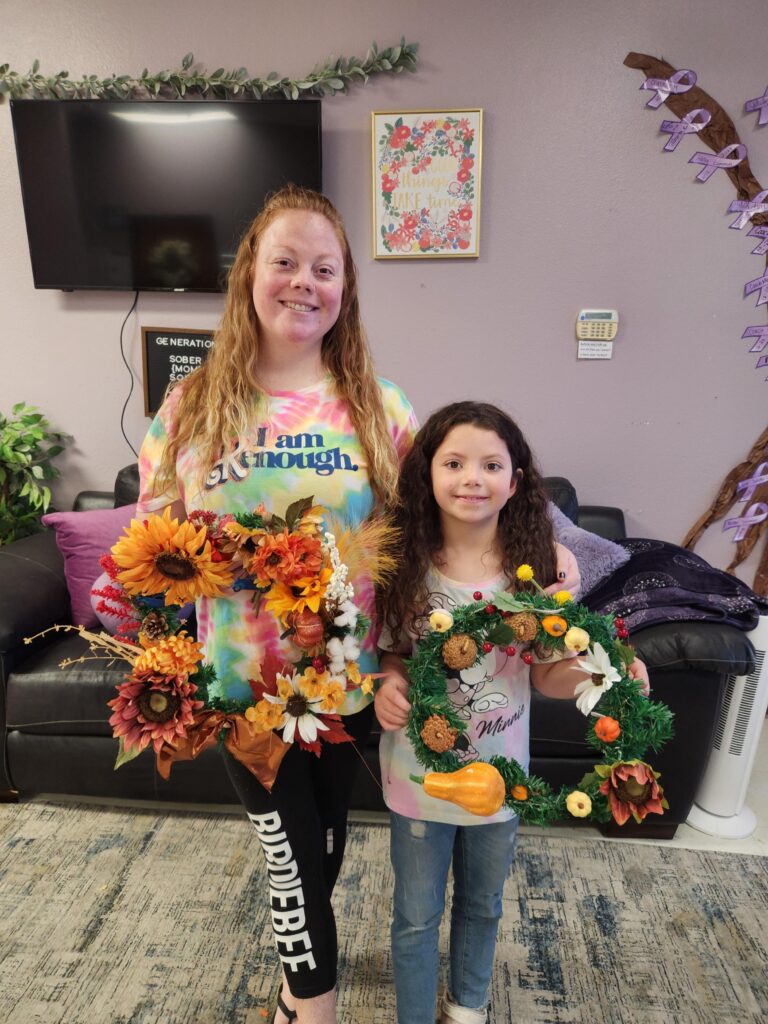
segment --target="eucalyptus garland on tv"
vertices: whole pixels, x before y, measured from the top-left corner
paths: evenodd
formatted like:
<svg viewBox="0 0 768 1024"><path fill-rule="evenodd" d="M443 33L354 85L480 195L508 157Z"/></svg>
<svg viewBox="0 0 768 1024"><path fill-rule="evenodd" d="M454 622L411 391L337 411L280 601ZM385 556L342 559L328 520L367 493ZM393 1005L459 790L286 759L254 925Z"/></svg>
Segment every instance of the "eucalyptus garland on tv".
<svg viewBox="0 0 768 1024"><path fill-rule="evenodd" d="M648 750L658 751L672 735L672 713L665 704L648 700L628 671L635 656L627 642L628 633L622 619L596 614L572 600L567 590L548 596L534 582L536 593L497 593L490 604L481 599L449 612L442 610L432 612L429 631L407 664L411 685L409 697L412 707L406 731L419 761L429 772L424 776L411 776L431 795L454 802L483 817L494 813L503 805L513 808L523 822L542 825L571 816L602 822L642 821L648 813L662 813L667 806L657 774L645 759ZM576 687L577 706L588 718L586 741L601 758L579 782L555 792L544 780L528 774L516 760L496 757L463 765L453 747L467 726L453 709L447 692L445 668L467 669L496 647L530 665L536 654L542 660L557 653L585 653L573 665L591 675ZM523 564L516 573L521 581L534 581L531 568Z"/></svg>

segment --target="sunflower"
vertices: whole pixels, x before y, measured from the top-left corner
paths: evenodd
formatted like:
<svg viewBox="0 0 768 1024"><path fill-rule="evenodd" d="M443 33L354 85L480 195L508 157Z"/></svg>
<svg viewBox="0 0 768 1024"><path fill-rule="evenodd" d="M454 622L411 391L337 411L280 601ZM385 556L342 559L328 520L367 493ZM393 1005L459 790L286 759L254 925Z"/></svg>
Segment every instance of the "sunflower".
<svg viewBox="0 0 768 1024"><path fill-rule="evenodd" d="M196 529L192 523L171 518L170 507L166 507L161 515L151 515L145 520L133 520L125 533L112 548L112 557L121 570L117 578L129 594L149 596L164 592L166 605L184 605L200 596L217 597L233 582L229 562L220 558L208 539L205 526Z"/></svg>
<svg viewBox="0 0 768 1024"><path fill-rule="evenodd" d="M332 573L331 568L323 568L315 579L301 579L291 586L284 583L275 583L269 591L266 597L266 608L288 626L291 613L301 613L307 608L311 611L317 613Z"/></svg>
<svg viewBox="0 0 768 1024"><path fill-rule="evenodd" d="M156 752L160 751L164 744L186 736L188 727L194 724L194 713L203 708L203 702L194 698L197 687L184 679L146 671L139 671L135 668L127 681L117 687L118 696L107 703L114 710L109 720L115 738L122 738L123 746L126 751L136 747L141 751L151 744Z"/></svg>

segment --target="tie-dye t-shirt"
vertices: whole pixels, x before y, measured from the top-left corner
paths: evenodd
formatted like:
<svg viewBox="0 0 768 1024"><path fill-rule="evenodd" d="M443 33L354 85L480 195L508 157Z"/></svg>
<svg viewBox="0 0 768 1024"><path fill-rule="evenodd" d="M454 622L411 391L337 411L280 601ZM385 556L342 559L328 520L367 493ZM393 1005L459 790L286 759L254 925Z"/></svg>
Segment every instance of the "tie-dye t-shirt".
<svg viewBox="0 0 768 1024"><path fill-rule="evenodd" d="M516 759L527 771L529 760L530 689L530 670L518 653L511 657L497 646L469 670L446 670L448 694L458 714L466 723L467 731L460 739L459 759L463 762L486 760L496 755ZM425 769L418 761L404 729L383 732L380 744L380 758L385 802L390 809L408 818L460 825L477 825L507 820L515 816L512 810L504 807L494 815L485 817L472 814L455 804L427 795L421 785L410 780L410 775L424 775ZM495 593L508 587L504 575L475 585L454 582L432 568L427 577L429 609L451 609L474 602L474 592L480 591L487 602ZM379 638L380 649L404 653L404 645L395 643L386 627ZM415 653L417 637L411 636L409 640ZM423 627L421 621L416 622L417 631Z"/></svg>
<svg viewBox="0 0 768 1024"><path fill-rule="evenodd" d="M330 377L317 384L299 391L270 393L264 415L255 417L253 430L239 441L228 456L214 466L201 487L198 479L197 452L193 446L182 448L178 458L175 486L153 495L154 480L174 418L180 392L178 387L169 395L151 425L139 456L141 485L138 509L148 513L181 499L187 511L206 509L220 514L250 511L260 504L281 516L292 502L311 495L337 519L354 526L366 517L373 505L365 454L354 432L345 402L337 394ZM298 661L298 650L288 639L280 641L280 623L269 613L253 614L252 591L242 590L214 599L201 598L197 603L198 639L203 643L206 659L215 666L219 685L211 694L237 700L250 698L249 678L257 678L263 657L268 650L284 661ZM417 426L413 411L401 390L387 380L379 380L387 422L401 461L409 449ZM373 592L369 579L353 579L356 604L370 617L373 609ZM377 671L375 635L373 629L363 645L359 662L362 672ZM345 715L358 710L371 700L356 688L350 691L340 711Z"/></svg>

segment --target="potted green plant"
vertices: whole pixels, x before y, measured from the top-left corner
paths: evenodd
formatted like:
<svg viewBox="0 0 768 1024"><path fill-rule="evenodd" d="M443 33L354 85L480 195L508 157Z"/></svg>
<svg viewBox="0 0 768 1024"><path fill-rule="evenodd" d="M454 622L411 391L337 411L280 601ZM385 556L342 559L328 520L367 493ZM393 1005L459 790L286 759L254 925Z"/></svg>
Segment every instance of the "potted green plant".
<svg viewBox="0 0 768 1024"><path fill-rule="evenodd" d="M52 429L47 419L33 406L20 402L13 406L11 418L0 413L0 546L41 530L41 516L50 509L51 491L46 482L60 474L51 461L64 450L62 443L69 436Z"/></svg>

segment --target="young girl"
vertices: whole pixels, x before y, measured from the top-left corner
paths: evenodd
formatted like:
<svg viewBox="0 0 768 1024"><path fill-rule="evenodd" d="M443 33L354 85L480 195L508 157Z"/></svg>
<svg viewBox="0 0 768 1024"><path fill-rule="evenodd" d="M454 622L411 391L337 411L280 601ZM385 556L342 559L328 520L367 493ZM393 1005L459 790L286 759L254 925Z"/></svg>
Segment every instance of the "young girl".
<svg viewBox="0 0 768 1024"><path fill-rule="evenodd" d="M427 1024L434 1021L438 986L438 934L449 867L453 864L454 883L448 987L441 1006L442 1023L473 1024L485 1021L504 880L513 861L518 821L508 807L484 819L426 794L408 775L423 773L403 728L409 712L408 681L403 658L411 653L430 611L490 599L496 591L514 588L516 567L530 564L540 585L556 583L558 557L543 484L530 449L517 425L496 406L464 401L434 412L419 432L402 468L398 517L403 539L402 559L396 578L381 598L383 621L381 670L387 674L375 697L375 709L384 731L380 751L385 798L391 813L391 853L395 879L392 943L398 1024ZM481 663L448 679L450 698L468 726L459 758L468 761L502 755L528 766L530 682L549 697L570 698L584 676L568 659L528 665L494 647Z"/></svg>
<svg viewBox="0 0 768 1024"><path fill-rule="evenodd" d="M243 236L230 273L224 315L207 362L170 393L149 430L140 454L141 511L160 511L169 504L180 517L197 508L222 513L251 512L261 503L280 516L295 499L310 497L351 526L394 499L400 459L410 445L416 425L410 405L397 387L375 377L359 311L355 268L340 215L324 195L290 186L272 196ZM266 890L284 977L273 1019L278 1024L298 1019L301 1024L335 1023L336 933L331 897L343 858L347 809L360 758L352 743L325 746L320 758L292 744L270 793L237 761L225 754L226 766L270 864L277 838L294 859L289 863L296 881L291 904L279 890ZM216 670L220 698L245 700L266 656L293 663L298 655L275 616L255 611L249 590L232 591L221 597L198 601L198 637ZM371 701L357 689L349 692L341 710L347 732L358 742L368 733L372 717ZM354 582L356 603L370 612L372 581L358 578ZM373 637L362 645L361 670L376 668Z"/></svg>

